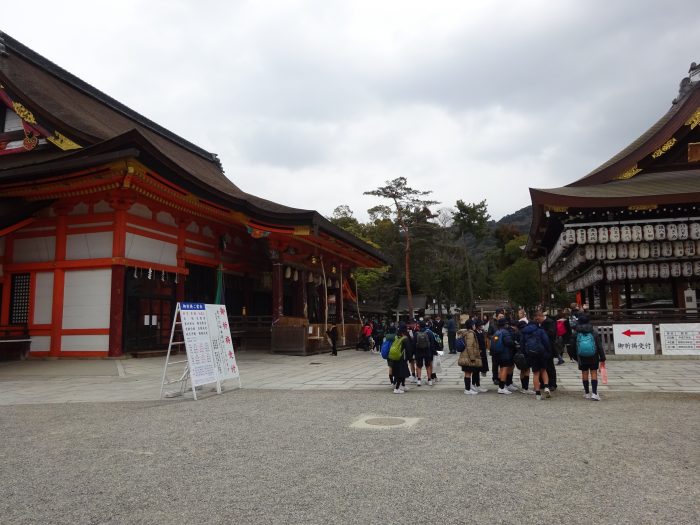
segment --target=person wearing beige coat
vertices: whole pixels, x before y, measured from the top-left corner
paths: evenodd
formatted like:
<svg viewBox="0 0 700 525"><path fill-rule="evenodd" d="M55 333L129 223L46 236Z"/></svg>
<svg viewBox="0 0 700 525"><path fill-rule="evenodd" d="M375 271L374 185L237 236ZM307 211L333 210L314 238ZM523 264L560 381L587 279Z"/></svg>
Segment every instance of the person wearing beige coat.
<svg viewBox="0 0 700 525"><path fill-rule="evenodd" d="M465 324L465 328L458 331L456 335L457 343L457 350L461 350L457 362L464 373L464 393L468 395L475 395L487 391L486 387L481 387L480 382L480 373L482 365L482 361L481 354L474 328L474 322L470 319Z"/></svg>

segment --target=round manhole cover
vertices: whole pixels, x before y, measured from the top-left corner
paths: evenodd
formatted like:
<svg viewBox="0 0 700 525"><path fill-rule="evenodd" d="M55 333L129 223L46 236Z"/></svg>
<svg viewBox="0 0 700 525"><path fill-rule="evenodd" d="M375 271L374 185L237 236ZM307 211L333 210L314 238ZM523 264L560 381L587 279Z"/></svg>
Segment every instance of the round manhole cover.
<svg viewBox="0 0 700 525"><path fill-rule="evenodd" d="M404 424L406 422L403 418L391 417L383 417L379 418L370 418L365 420L365 424L376 426L395 426Z"/></svg>

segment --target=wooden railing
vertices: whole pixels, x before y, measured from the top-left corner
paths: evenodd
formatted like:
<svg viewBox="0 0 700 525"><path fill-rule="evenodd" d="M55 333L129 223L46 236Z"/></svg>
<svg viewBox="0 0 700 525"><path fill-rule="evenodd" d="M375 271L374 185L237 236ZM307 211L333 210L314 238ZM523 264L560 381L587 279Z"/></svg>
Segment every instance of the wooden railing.
<svg viewBox="0 0 700 525"><path fill-rule="evenodd" d="M0 360L7 360L24 359L30 351L31 339L26 325L11 325L7 326L0 326Z"/></svg>

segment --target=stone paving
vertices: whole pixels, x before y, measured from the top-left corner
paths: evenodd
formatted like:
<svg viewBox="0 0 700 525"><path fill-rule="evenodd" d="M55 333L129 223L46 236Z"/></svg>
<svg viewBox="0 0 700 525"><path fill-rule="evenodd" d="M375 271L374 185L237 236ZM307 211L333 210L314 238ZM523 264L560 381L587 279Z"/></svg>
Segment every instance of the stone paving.
<svg viewBox="0 0 700 525"><path fill-rule="evenodd" d="M158 400L164 358L96 361L78 360L8 362L0 363L0 405L85 402L143 401ZM389 390L387 369L380 355L345 349L336 357L325 354L313 356L284 356L265 353L244 352L238 355L242 389L322 390ZM700 360L608 360L609 385L599 387L602 398L617 392L668 392L700 394ZM447 390L463 388L461 369L456 365L456 355L445 355L442 359L443 372L439 374L440 380L434 387L422 386L421 390ZM582 389L578 370L573 362L557 367L560 392L577 392ZM489 375L481 382L494 391ZM225 388L237 388L237 381L228 381ZM484 395L496 395L492 392Z"/></svg>

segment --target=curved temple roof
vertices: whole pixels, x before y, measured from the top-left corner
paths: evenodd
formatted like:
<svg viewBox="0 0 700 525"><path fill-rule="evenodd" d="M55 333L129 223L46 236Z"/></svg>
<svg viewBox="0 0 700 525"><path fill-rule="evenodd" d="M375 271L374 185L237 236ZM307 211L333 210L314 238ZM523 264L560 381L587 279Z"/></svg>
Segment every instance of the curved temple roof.
<svg viewBox="0 0 700 525"><path fill-rule="evenodd" d="M23 154L7 158L0 170L0 180L8 180L23 175L37 175L46 169L56 169L57 162L82 160L88 163L88 157L97 153L127 148L137 148L132 153L147 155L173 170L201 192L233 209L244 211L260 221L279 221L285 224L307 225L316 229L321 229L335 237L343 240L382 263L387 263L386 259L378 250L334 225L315 211L289 207L246 193L226 177L217 156L201 148L141 115L43 57L6 34L0 32L0 88L11 94L39 117L85 148L61 152L52 150L34 154L28 158Z"/></svg>

